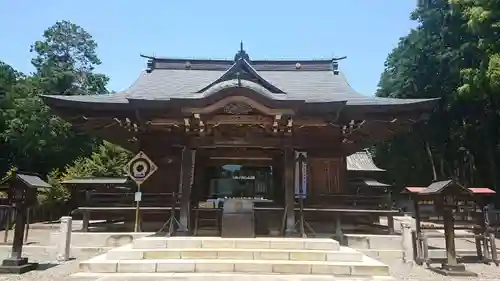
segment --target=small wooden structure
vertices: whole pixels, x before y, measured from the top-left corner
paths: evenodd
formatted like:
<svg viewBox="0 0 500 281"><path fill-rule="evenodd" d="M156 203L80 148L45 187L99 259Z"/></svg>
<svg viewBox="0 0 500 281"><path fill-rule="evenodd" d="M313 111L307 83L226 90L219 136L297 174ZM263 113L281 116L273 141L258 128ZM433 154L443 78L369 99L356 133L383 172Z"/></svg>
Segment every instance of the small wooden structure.
<svg viewBox="0 0 500 281"><path fill-rule="evenodd" d="M11 256L3 261L0 267L0 273L12 273L21 274L36 269L38 265L35 263L29 263L27 258L22 257L22 250L24 241L24 237L25 230L29 231L25 228L27 212L27 209L37 203L37 199L38 189L52 188L49 184L42 180L39 175L15 171L14 170L7 180L8 184L8 189L7 189L9 205L14 209L16 214L14 236L13 240Z"/></svg>
<svg viewBox="0 0 500 281"><path fill-rule="evenodd" d="M473 276L476 275L465 270L464 265L458 262L455 246L455 238L470 238L475 240L478 259L484 262L493 262L498 265L498 259L494 233L490 231L486 221L485 207L487 202L487 196L495 194L493 190L486 188L465 188L453 179L431 183L427 188L419 187L407 187L404 192L409 193L414 205L414 213L416 224L416 229L413 233L414 259L420 265L425 263L429 266L433 263L442 262L442 266L433 270L446 275ZM430 259L429 254L428 238L442 238L443 234L426 232L425 229L444 230L444 237L446 245L446 257L445 261ZM422 209L423 205L431 205L435 208L429 210L433 216L427 216L427 219L433 218L435 222L442 222L443 226L426 227L423 223L425 213ZM456 229L465 230L470 230L472 234L455 234ZM464 226L457 226L460 222Z"/></svg>

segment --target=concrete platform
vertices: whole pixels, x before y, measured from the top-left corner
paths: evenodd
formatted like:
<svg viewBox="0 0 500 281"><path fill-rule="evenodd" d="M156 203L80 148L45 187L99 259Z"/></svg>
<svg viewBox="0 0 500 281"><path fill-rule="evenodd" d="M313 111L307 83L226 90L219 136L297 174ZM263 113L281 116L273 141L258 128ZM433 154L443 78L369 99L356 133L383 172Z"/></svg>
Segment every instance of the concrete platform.
<svg viewBox="0 0 500 281"><path fill-rule="evenodd" d="M169 248L178 249L211 248L219 249L223 248L250 249L291 249L337 251L340 249L340 245L336 240L324 238L274 238L270 237L260 238L231 238L209 237L144 237L133 241L133 248L138 249L148 249Z"/></svg>
<svg viewBox="0 0 500 281"><path fill-rule="evenodd" d="M391 276L388 266L357 251L347 247L341 247L336 240L324 238L242 238L200 237L145 237L134 240L131 244L114 249L105 254L80 263L79 270L89 274L121 274L125 273L148 274L171 273L211 274L215 273L246 274L252 275L259 274L294 274L369 277L374 276Z"/></svg>
<svg viewBox="0 0 500 281"><path fill-rule="evenodd" d="M363 254L346 247L342 247L337 251L314 250L300 249L249 249L227 248L194 248L174 249L168 248L146 249L136 249L131 247L131 244L110 250L105 257L110 260L130 260L153 259L231 259L254 260L285 260L308 261L332 261L355 262L359 262L363 260Z"/></svg>
<svg viewBox="0 0 500 281"><path fill-rule="evenodd" d="M186 281L396 281L393 277L383 276L359 277L354 278L352 277L340 277L329 275L302 275L296 274L292 275L280 274L249 274L227 273L156 273L152 274L136 273L121 273L107 274L79 273L74 275L73 275L69 281L161 281L165 280Z"/></svg>
<svg viewBox="0 0 500 281"><path fill-rule="evenodd" d="M357 249L385 250L402 250L402 235L383 235L361 234L345 234L344 239L346 242L346 246L351 247Z"/></svg>
<svg viewBox="0 0 500 281"><path fill-rule="evenodd" d="M153 235L155 233L139 232L77 232L73 231L71 239L71 247L117 247L125 245L132 243L136 239L137 239ZM60 232L52 232L50 235L50 245L56 245L59 238Z"/></svg>
<svg viewBox="0 0 500 281"><path fill-rule="evenodd" d="M359 262L335 262L313 261L269 260L232 260L214 259L210 260L206 259L190 260L186 259L182 260L106 260L104 256L99 256L90 260L80 263L79 268L83 272L104 273L178 273L182 272L195 273L230 273L234 272L241 273L296 274L317 274L322 275L326 274L339 276L390 276L389 267L371 258L365 257Z"/></svg>

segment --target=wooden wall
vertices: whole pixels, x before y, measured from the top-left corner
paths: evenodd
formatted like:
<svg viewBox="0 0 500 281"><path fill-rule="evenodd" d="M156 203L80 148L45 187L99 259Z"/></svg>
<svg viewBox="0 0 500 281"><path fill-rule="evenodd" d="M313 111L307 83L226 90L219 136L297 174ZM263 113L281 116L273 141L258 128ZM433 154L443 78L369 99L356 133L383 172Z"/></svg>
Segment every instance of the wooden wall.
<svg viewBox="0 0 500 281"><path fill-rule="evenodd" d="M345 182L346 166L345 157L314 157L308 156L308 193L314 196L322 194L337 193L342 193L345 186Z"/></svg>
<svg viewBox="0 0 500 281"><path fill-rule="evenodd" d="M161 142L157 139L148 140L146 137L143 141L144 152L155 162L159 169L142 185L142 191L155 193L164 192L177 192L179 187L181 160L181 148L160 147ZM336 193L340 193L344 192L346 177L346 162L344 156L336 154L325 155L325 153L316 153L312 151L307 155L308 173L308 193L313 196L323 194ZM192 193L193 198L203 197L204 181L204 168L208 159L201 149L196 155L195 178ZM283 168L275 163L280 163L278 155L273 155L275 159L274 168L278 170ZM276 178L276 187L281 186L280 179ZM281 190L279 187L275 190Z"/></svg>
<svg viewBox="0 0 500 281"><path fill-rule="evenodd" d="M145 181L141 188L142 192L153 193L160 193L177 192L179 187L181 160L181 148L164 147L158 146L158 140L154 140L144 139L143 150L152 161L158 166L158 170Z"/></svg>

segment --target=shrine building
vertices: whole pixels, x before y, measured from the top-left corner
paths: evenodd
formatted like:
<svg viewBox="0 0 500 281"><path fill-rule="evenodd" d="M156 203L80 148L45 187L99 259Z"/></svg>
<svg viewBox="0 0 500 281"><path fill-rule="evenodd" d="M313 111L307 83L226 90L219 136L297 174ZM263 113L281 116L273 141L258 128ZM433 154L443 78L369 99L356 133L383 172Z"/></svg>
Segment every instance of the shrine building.
<svg viewBox="0 0 500 281"><path fill-rule="evenodd" d="M283 208L287 214L286 231L292 232L296 229L293 207L302 191L306 199L329 198L349 193L347 175L374 163L363 164L369 158L355 154L367 147L409 130L410 126L427 118L437 103L437 99L405 99L383 98L362 95L351 87L339 67L340 58L311 60L258 60L250 57L242 47L231 60L185 59L143 56L147 61L147 67L128 89L115 94L69 96L47 95L42 99L56 114L80 130L121 146L135 153L143 151L159 168L140 188L144 194L175 192L181 193L181 222L185 223L193 208L208 199L229 198L257 198L268 201L270 205ZM348 155L352 155L351 163L347 163Z"/></svg>

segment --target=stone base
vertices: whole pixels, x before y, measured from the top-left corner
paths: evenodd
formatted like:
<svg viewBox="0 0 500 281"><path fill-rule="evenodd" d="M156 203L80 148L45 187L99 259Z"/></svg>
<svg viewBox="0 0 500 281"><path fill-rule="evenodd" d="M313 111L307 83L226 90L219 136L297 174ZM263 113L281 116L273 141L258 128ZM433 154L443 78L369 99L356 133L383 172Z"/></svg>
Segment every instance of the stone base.
<svg viewBox="0 0 500 281"><path fill-rule="evenodd" d="M221 236L224 238L255 238L255 219L253 209L253 203L251 200L239 199L230 199L225 201L223 210L222 219L222 225Z"/></svg>
<svg viewBox="0 0 500 281"><path fill-rule="evenodd" d="M433 271L439 274L446 276L468 277L475 277L479 276L477 274L473 272L467 271L464 265L463 264L453 265L454 266L450 265L443 264L440 268L429 268Z"/></svg>
<svg viewBox="0 0 500 281"><path fill-rule="evenodd" d="M38 265L38 263L28 263L28 259L26 258L22 258L20 259L7 259L3 260L2 264L0 267L0 274L21 274L37 269Z"/></svg>

